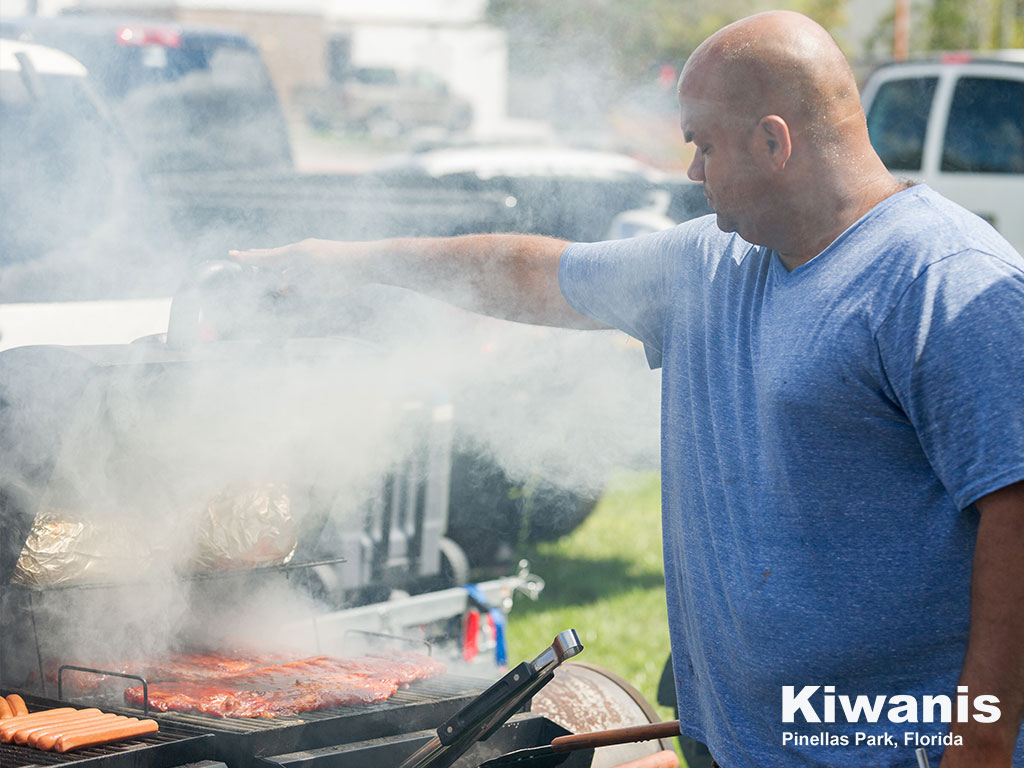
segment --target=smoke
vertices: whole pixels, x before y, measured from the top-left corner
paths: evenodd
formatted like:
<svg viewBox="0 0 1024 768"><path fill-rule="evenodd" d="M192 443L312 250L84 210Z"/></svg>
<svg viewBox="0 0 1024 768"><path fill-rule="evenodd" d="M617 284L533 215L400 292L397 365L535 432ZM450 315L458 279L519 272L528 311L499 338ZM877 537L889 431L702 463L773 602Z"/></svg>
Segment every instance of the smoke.
<svg viewBox="0 0 1024 768"><path fill-rule="evenodd" d="M395 357L436 380L454 400L458 435L490 456L516 481L545 483L585 493L599 492L615 469L657 466L660 375L648 370L641 345L616 331L577 331L531 326L479 316L397 289L378 287L367 290L375 302L390 309L369 331L376 338L385 339Z"/></svg>
<svg viewBox="0 0 1024 768"><path fill-rule="evenodd" d="M269 572L244 580L183 580L183 574L342 554L344 574L358 580L365 515L385 504L390 481L407 471L420 480L438 467L422 461L436 408L452 407L451 448L499 469L509 483L596 497L619 467L657 467L659 375L647 370L641 347L616 332L563 331L482 318L400 290L377 286L331 304L293 302L287 308L292 331L328 339L287 342L257 322L257 339L201 345L182 355L155 344L93 350L14 349L0 355L0 475L6 524L49 521L54 540L77 554L35 566L35 597L9 596L2 607L5 638L14 638L0 659L0 677L17 683L32 679L37 651L47 663L151 656L181 645L276 648L297 641L272 630L327 609L308 586ZM198 262L234 247L263 246L307 236L363 237L508 229L514 213L504 193L437 188L426 179L402 188L383 180L297 176L282 170L265 122L223 95L233 82L256 83L239 75L237 55L211 92L193 75L118 99L74 75L47 72L40 59L33 74L5 71L0 118L0 189L6 214L0 222L0 305L58 301L69 328L79 322L80 301L168 296L187 281ZM121 583L118 588L64 589L63 572L73 583ZM104 330L121 342L116 304ZM31 622L51 628L39 642ZM247 158L254 164L243 172L235 166Z"/></svg>

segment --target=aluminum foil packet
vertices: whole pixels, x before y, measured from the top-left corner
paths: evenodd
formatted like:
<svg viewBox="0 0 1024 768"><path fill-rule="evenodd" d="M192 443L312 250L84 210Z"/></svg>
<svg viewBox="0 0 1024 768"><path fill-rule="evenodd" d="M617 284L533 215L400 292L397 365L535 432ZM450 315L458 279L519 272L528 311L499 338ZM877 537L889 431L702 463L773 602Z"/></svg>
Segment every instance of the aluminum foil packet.
<svg viewBox="0 0 1024 768"><path fill-rule="evenodd" d="M80 512L54 509L41 512L36 516L15 568L11 583L38 588L120 582L145 575L150 565L147 548L137 533L127 526L115 524L108 520L94 522Z"/></svg>
<svg viewBox="0 0 1024 768"><path fill-rule="evenodd" d="M291 501L286 485L269 483L264 485L246 487L232 486L210 498L203 507L197 538L197 549L192 565L198 572L259 568L286 564L293 558L298 542L298 527L292 513Z"/></svg>

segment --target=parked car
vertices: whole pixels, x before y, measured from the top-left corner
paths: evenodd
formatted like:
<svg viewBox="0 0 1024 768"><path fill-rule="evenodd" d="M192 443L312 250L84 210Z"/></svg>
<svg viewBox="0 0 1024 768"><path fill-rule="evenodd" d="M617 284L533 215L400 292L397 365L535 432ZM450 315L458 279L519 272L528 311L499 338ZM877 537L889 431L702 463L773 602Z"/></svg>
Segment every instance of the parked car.
<svg viewBox="0 0 1024 768"><path fill-rule="evenodd" d="M389 138L393 138L419 128L436 127L448 132L465 131L472 123L473 109L467 100L451 92L447 83L425 69L401 70L388 67L356 67L341 73L339 78L322 87L308 86L297 90L296 98L308 123L315 129L363 132Z"/></svg>
<svg viewBox="0 0 1024 768"><path fill-rule="evenodd" d="M862 91L871 141L888 168L896 174L925 183L991 222L1019 250L1024 251L1024 217L1020 216L1024 198L1024 50L977 54L959 53L931 59L885 65L869 76Z"/></svg>

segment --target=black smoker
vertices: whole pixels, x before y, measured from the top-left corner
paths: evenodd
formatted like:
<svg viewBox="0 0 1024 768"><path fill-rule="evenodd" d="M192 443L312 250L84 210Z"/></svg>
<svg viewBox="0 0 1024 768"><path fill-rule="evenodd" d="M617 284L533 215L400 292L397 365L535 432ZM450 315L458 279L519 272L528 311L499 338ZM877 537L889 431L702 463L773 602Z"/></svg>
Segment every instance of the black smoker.
<svg viewBox="0 0 1024 768"><path fill-rule="evenodd" d="M69 702L85 705L99 700L106 709L136 716L146 713L161 722L159 734L64 755L0 744L3 768L52 764L113 768L166 768L212 759L233 768L265 766L381 766L405 759L483 691L487 681L451 675L414 683L384 703L270 719L220 719L198 714L141 712L105 695L139 681L118 679L89 694L67 688L62 665L77 664L103 641L114 654L138 652L161 640L169 646L217 628L217 608L239 603L269 582L337 603L328 609L369 604L399 589L427 598L443 595L441 541L446 523L451 408L429 384L394 386L394 374L371 347L349 340L291 340L271 344L247 341L202 343L181 351L159 343L83 348L23 347L0 353L0 588L0 690L24 692L32 710ZM175 515L204 493L254 478L285 488L294 517L294 550L284 562L241 562L184 575L180 557L162 561L156 547L139 558L119 539L124 520L160 530L159 540L175 535ZM67 561L54 574L42 567L27 574L22 554L36 522L48 514L86 521L73 530L88 532L95 515L99 541L111 548L94 562ZM452 765L469 766L512 749L544 743L567 732L543 717L521 713L496 731ZM197 611L171 626L152 607L172 581ZM332 413L330 402L373 393L382 399ZM367 467L381 470L377 487L352 490ZM423 630L419 649L429 648L430 632L451 633L450 621ZM394 453L385 461L375 459L374 450ZM328 451L346 441L355 451ZM333 573L334 585L325 586L324 572ZM381 436L377 417L390 421ZM573 758L589 766L587 752ZM402 641L373 639L375 646Z"/></svg>

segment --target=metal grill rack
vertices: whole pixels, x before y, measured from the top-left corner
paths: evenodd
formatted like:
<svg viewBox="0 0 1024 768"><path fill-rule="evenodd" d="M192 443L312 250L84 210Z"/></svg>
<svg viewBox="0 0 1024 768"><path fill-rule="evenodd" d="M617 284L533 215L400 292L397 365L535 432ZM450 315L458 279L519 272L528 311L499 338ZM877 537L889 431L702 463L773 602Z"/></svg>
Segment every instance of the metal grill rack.
<svg viewBox="0 0 1024 768"><path fill-rule="evenodd" d="M203 759L212 753L212 736L193 730L183 730L161 722L159 732L109 744L84 748L61 754L12 744L0 744L0 765L4 768L34 768L38 766L68 766L72 768L168 768ZM67 705L65 703L27 694L22 694L31 711Z"/></svg>

